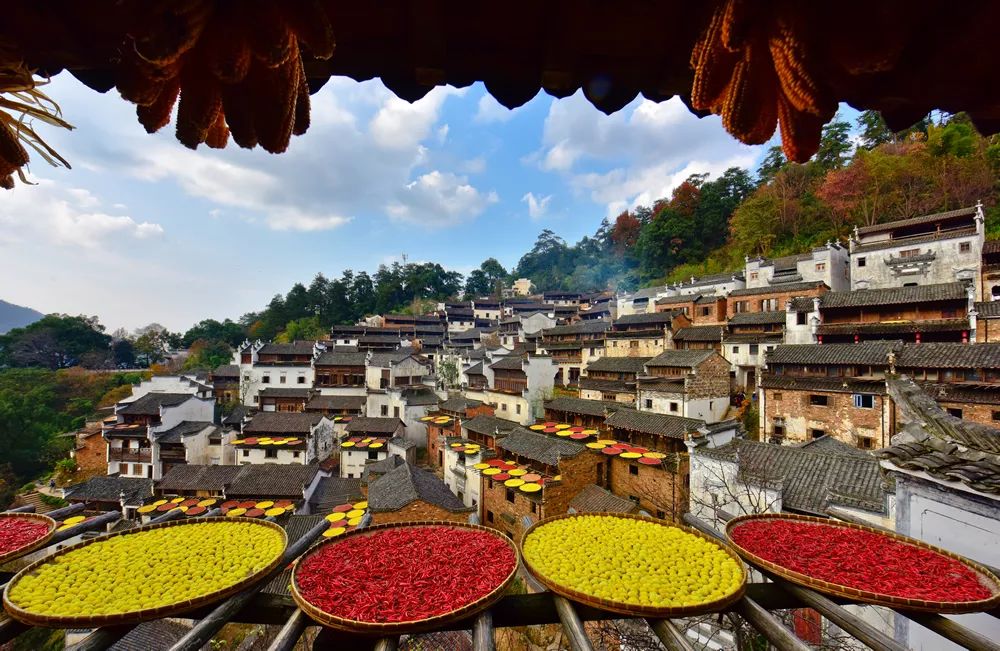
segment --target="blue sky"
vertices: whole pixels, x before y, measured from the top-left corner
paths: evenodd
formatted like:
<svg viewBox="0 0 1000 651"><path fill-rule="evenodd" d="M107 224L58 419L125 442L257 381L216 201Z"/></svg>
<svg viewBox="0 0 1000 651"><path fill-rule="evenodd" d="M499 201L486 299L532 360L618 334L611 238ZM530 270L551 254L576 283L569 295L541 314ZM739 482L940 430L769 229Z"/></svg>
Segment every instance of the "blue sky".
<svg viewBox="0 0 1000 651"><path fill-rule="evenodd" d="M74 165L72 170L55 169L35 160L29 174L37 183L0 194L0 298L47 312L97 314L108 328L135 328L155 321L180 331L202 318L233 318L264 306L273 294L286 291L296 281L307 283L317 271L335 277L347 268L368 270L406 255L410 261L435 261L465 274L491 255L510 269L546 227L571 242L594 232L602 218L666 195L689 174L706 171L714 175L733 165L755 168L766 147L746 147L728 136L715 116L698 120L676 99L657 104L639 98L613 116L602 115L579 94L559 101L543 93L512 113L498 105L479 83L466 89L439 88L413 105L397 98L377 81L331 80L313 99L312 127L304 136L294 137L289 151L279 156L236 148L189 151L174 140L172 125L150 137L136 121L133 107L112 91L101 96L63 73L46 89L76 129L69 133L42 126L43 137Z"/></svg>

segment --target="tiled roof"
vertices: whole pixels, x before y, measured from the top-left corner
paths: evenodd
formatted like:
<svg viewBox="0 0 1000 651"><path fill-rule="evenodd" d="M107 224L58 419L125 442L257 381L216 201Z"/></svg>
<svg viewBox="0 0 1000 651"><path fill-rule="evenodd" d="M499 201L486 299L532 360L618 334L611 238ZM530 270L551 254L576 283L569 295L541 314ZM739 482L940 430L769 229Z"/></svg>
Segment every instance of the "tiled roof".
<svg viewBox="0 0 1000 651"><path fill-rule="evenodd" d="M258 351L258 355L268 355L272 354L283 355L313 355L315 342L308 340L299 340L291 343L268 343L263 345Z"/></svg>
<svg viewBox="0 0 1000 651"><path fill-rule="evenodd" d="M157 441L161 443L180 443L183 436L188 436L196 434L210 427L214 428L213 423L200 421L184 421L167 430L161 431L155 434Z"/></svg>
<svg viewBox="0 0 1000 651"><path fill-rule="evenodd" d="M858 228L858 233L862 235L871 233L929 223L951 218L966 216L974 216L977 209L973 206L964 208L921 216Z"/></svg>
<svg viewBox="0 0 1000 651"><path fill-rule="evenodd" d="M393 447L401 449L405 451L417 447L417 444L409 439L401 436L394 436L388 440L388 444Z"/></svg>
<svg viewBox="0 0 1000 651"><path fill-rule="evenodd" d="M559 336L577 334L595 334L602 333L607 330L611 326L610 322L598 320L596 321L582 321L571 325L559 326L542 330L543 337L548 336Z"/></svg>
<svg viewBox="0 0 1000 651"><path fill-rule="evenodd" d="M941 383L921 382L920 385L926 393L939 402L944 402L993 405L1000 408L1000 385L991 383L979 382L955 382Z"/></svg>
<svg viewBox="0 0 1000 651"><path fill-rule="evenodd" d="M343 478L335 476L321 478L310 499L310 510L314 513L327 513L335 506L349 502L354 502L362 500L361 479L357 478Z"/></svg>
<svg viewBox="0 0 1000 651"><path fill-rule="evenodd" d="M293 387L264 387L259 392L260 397L279 398L308 398L313 389L302 387L303 388Z"/></svg>
<svg viewBox="0 0 1000 651"><path fill-rule="evenodd" d="M728 333L724 334L723 344L779 344L783 342L783 334L780 332L750 332L746 333Z"/></svg>
<svg viewBox="0 0 1000 651"><path fill-rule="evenodd" d="M692 326L681 328L674 334L673 339L677 341L710 342L717 342L721 341L723 334L723 326L713 325L707 325L703 326Z"/></svg>
<svg viewBox="0 0 1000 651"><path fill-rule="evenodd" d="M791 308L793 312L813 312L815 305L814 297L798 297L791 300Z"/></svg>
<svg viewBox="0 0 1000 651"><path fill-rule="evenodd" d="M315 395L307 403L305 407L307 411L316 410L359 410L363 408L366 402L366 396L358 395Z"/></svg>
<svg viewBox="0 0 1000 651"><path fill-rule="evenodd" d="M394 433L403 423L399 418L387 417L374 417L360 416L353 418L346 428L347 432L390 434Z"/></svg>
<svg viewBox="0 0 1000 651"><path fill-rule="evenodd" d="M594 484L588 484L581 489L579 493L570 500L569 507L581 513L600 512L623 513L638 513L639 507L632 501L615 495L609 491Z"/></svg>
<svg viewBox="0 0 1000 651"><path fill-rule="evenodd" d="M296 498L301 500L304 487L311 483L319 471L318 464L305 465L291 464L250 464L241 466L241 472L231 483L226 492L227 496Z"/></svg>
<svg viewBox="0 0 1000 651"><path fill-rule="evenodd" d="M194 491L201 490L219 493L233 481L243 469L251 466L183 464L172 466L156 484L158 490L169 493L179 491Z"/></svg>
<svg viewBox="0 0 1000 651"><path fill-rule="evenodd" d="M517 428L498 441L498 447L513 454L524 457L548 466L557 466L560 457L573 457L586 450L585 445L571 441L559 439L522 428Z"/></svg>
<svg viewBox="0 0 1000 651"><path fill-rule="evenodd" d="M466 430L484 435L493 436L498 429L502 433L511 431L519 427L519 423L505 419L490 415L483 414L478 415L471 419L462 422L462 427Z"/></svg>
<svg viewBox="0 0 1000 651"><path fill-rule="evenodd" d="M644 365L653 358L647 357L615 357L603 356L589 363L586 368L587 371L629 373L639 373L643 371Z"/></svg>
<svg viewBox="0 0 1000 651"><path fill-rule="evenodd" d="M237 427L242 423L245 416L251 412L250 408L241 404L235 406L230 414L222 420L222 425Z"/></svg>
<svg viewBox="0 0 1000 651"><path fill-rule="evenodd" d="M821 300L821 306L823 310L831 309L906 304L925 302L953 300L967 300L967 292L964 284L960 282L904 287L831 292L826 293Z"/></svg>
<svg viewBox="0 0 1000 651"><path fill-rule="evenodd" d="M623 380L614 380L598 379L587 377L581 377L578 382L579 389L607 392L626 392L631 393L634 389L634 380L631 384Z"/></svg>
<svg viewBox="0 0 1000 651"><path fill-rule="evenodd" d="M892 341L869 341L857 343L835 344L786 344L777 346L766 354L767 364L788 364L821 365L828 364L884 366L888 364L888 353L902 347L902 341L894 340Z"/></svg>
<svg viewBox="0 0 1000 651"><path fill-rule="evenodd" d="M696 301L700 298L700 294L689 294L687 295L677 295L660 298L655 301L656 305L666 305L692 303Z"/></svg>
<svg viewBox="0 0 1000 651"><path fill-rule="evenodd" d="M590 400L568 397L558 397L544 403L544 407L551 410L569 413L603 417L606 410L614 411L623 407L621 403L610 401Z"/></svg>
<svg viewBox="0 0 1000 651"><path fill-rule="evenodd" d="M683 439L685 434L703 426L704 422L699 420L635 410L630 408L624 408L617 411L606 419L606 424L610 427L670 438Z"/></svg>
<svg viewBox="0 0 1000 651"><path fill-rule="evenodd" d="M438 405L440 398L432 388L425 386L411 386L402 388L400 392L402 398L408 407L417 406L425 406Z"/></svg>
<svg viewBox="0 0 1000 651"><path fill-rule="evenodd" d="M447 486L444 482L431 472L416 467L408 463L403 464L391 470L371 483L368 489L368 497L369 507L373 513L397 511L418 500L452 512L471 511Z"/></svg>
<svg viewBox="0 0 1000 651"><path fill-rule="evenodd" d="M412 356L416 357L412 349L408 348L390 352L377 352L373 353L368 363L369 366L374 367L387 368L394 363L398 363ZM417 359L419 361L426 364L425 360Z"/></svg>
<svg viewBox="0 0 1000 651"><path fill-rule="evenodd" d="M928 233L924 235L893 239L878 240L862 244L856 244L852 252L854 255L892 248L912 247L929 242L967 237L977 237L977 231L975 227L970 227Z"/></svg>
<svg viewBox="0 0 1000 651"><path fill-rule="evenodd" d="M463 372L467 375L483 375L483 362L478 362L467 369Z"/></svg>
<svg viewBox="0 0 1000 651"><path fill-rule="evenodd" d="M695 454L739 464L739 472L744 481L773 483L781 481L783 509L817 515L826 515L826 508L833 504L848 504L879 513L884 513L886 488L875 457L812 451L803 448L742 440L738 440L717 448L700 448Z"/></svg>
<svg viewBox="0 0 1000 651"><path fill-rule="evenodd" d="M75 501L84 501L119 502L120 494L124 491L127 504L132 505L141 504L152 497L152 491L153 479L123 477L116 475L109 476L97 476L78 484L65 488L65 494L67 499Z"/></svg>
<svg viewBox="0 0 1000 651"><path fill-rule="evenodd" d="M729 297L737 297L758 295L783 293L814 290L818 288L825 287L825 283L821 281L806 281L808 282L788 283L782 283L778 285L766 287L749 288L737 289L730 292Z"/></svg>
<svg viewBox="0 0 1000 651"><path fill-rule="evenodd" d="M613 329L619 329L619 326L648 325L657 325L664 326L670 324L674 315L672 312L659 312L661 313L640 314L624 315L614 320Z"/></svg>
<svg viewBox="0 0 1000 651"><path fill-rule="evenodd" d="M335 350L322 353L315 361L315 366L365 366L365 361L366 353L362 352L340 352Z"/></svg>
<svg viewBox="0 0 1000 651"><path fill-rule="evenodd" d="M168 393L152 392L140 397L132 402L125 403L125 405L116 411L120 414L159 416L161 406L166 407L176 406L190 399L196 397L192 394L186 393Z"/></svg>
<svg viewBox="0 0 1000 651"><path fill-rule="evenodd" d="M482 401L471 399L458 395L449 398L439 404L439 409L456 413L460 413L464 414L466 410L478 407L484 404Z"/></svg>
<svg viewBox="0 0 1000 651"><path fill-rule="evenodd" d="M729 325L758 325L779 324L784 325L786 321L786 313L783 311L766 311L764 312L744 312L736 314L728 320Z"/></svg>
<svg viewBox="0 0 1000 651"><path fill-rule="evenodd" d="M243 426L243 434L260 433L291 433L308 435L324 416L314 412L258 412L250 421Z"/></svg>
<svg viewBox="0 0 1000 651"><path fill-rule="evenodd" d="M792 391L816 391L842 393L858 393L885 394L886 390L884 381L876 380L857 380L849 378L803 377L795 377L765 373L761 376L760 387L766 389L774 389Z"/></svg>
<svg viewBox="0 0 1000 651"><path fill-rule="evenodd" d="M677 367L694 368L717 353L713 350L683 350L671 349L663 352L647 362L646 366L651 367Z"/></svg>
<svg viewBox="0 0 1000 651"><path fill-rule="evenodd" d="M820 324L815 331L820 335L861 334L900 334L940 332L955 332L969 329L969 321L965 319L941 319L900 322L877 322L833 324Z"/></svg>
<svg viewBox="0 0 1000 651"><path fill-rule="evenodd" d="M897 356L896 365L901 369L942 368L993 369L1000 368L1000 343L981 343L973 344L951 343L922 343L904 346Z"/></svg>
<svg viewBox="0 0 1000 651"><path fill-rule="evenodd" d="M739 280L743 280L743 270L729 272L725 272L696 277L693 281L689 280L685 282L679 283L679 285L689 287L705 285L710 285L729 282L733 281L734 276Z"/></svg>
<svg viewBox="0 0 1000 651"><path fill-rule="evenodd" d="M362 473L362 481L367 484L378 477L407 462L401 457L392 453L390 455L378 461L366 463Z"/></svg>
<svg viewBox="0 0 1000 651"><path fill-rule="evenodd" d="M868 452L861 450L856 447L843 442L830 435L824 435L800 444L796 447L811 452L827 454L836 454L852 456L857 456L862 458L871 459L872 455Z"/></svg>
<svg viewBox="0 0 1000 651"><path fill-rule="evenodd" d="M522 364L524 360L523 356L511 354L503 357L498 360L491 363L490 368L497 370L522 370Z"/></svg>
<svg viewBox="0 0 1000 651"><path fill-rule="evenodd" d="M240 370L238 365L232 364L228 364L226 365L221 365L214 369L211 374L213 378L239 378Z"/></svg>
<svg viewBox="0 0 1000 651"><path fill-rule="evenodd" d="M1000 301L991 301L987 302L981 302L975 303L975 310L980 318L993 318L1000 317Z"/></svg>
<svg viewBox="0 0 1000 651"><path fill-rule="evenodd" d="M140 623L110 647L108 651L147 651L170 648L191 630L191 625L168 619L159 619Z"/></svg>

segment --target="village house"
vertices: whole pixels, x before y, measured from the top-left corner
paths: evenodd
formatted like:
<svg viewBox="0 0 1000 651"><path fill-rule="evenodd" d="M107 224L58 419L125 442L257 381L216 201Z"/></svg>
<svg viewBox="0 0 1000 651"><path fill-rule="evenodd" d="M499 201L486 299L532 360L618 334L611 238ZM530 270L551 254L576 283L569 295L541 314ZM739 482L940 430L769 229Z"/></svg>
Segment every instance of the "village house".
<svg viewBox="0 0 1000 651"><path fill-rule="evenodd" d="M891 339L917 343L934 341L967 342L974 339L976 332L976 318L972 313L974 306L974 286L959 282L927 285L865 289L846 292L829 292L820 297L806 317L817 343L837 343L884 339Z"/></svg>
<svg viewBox="0 0 1000 651"><path fill-rule="evenodd" d="M161 498L184 497L211 498L223 500L289 500L295 503L296 512L303 514L308 512L310 501L324 476L317 464L301 465L254 464L232 466L188 465L175 467L154 485L155 496Z"/></svg>
<svg viewBox="0 0 1000 651"><path fill-rule="evenodd" d="M372 392L367 399L367 415L374 417L391 417L403 420L405 437L419 447L425 447L427 438L426 424L422 419L437 408L441 397L429 386L396 385L379 392Z"/></svg>
<svg viewBox="0 0 1000 651"><path fill-rule="evenodd" d="M554 305L578 307L582 301L582 295L577 292L571 292L552 291L548 292L544 292L542 300L546 303Z"/></svg>
<svg viewBox="0 0 1000 651"><path fill-rule="evenodd" d="M660 298L655 301L655 312L674 312L679 311L689 318L693 325L715 325L724 323L726 319L726 297L714 294L678 294Z"/></svg>
<svg viewBox="0 0 1000 651"><path fill-rule="evenodd" d="M494 406L496 415L525 424L534 423L534 419L542 414L542 403L544 399L551 396L558 367L550 356L537 354L508 355L497 359L492 352L488 352L483 364L483 372L488 385L482 389L484 401Z"/></svg>
<svg viewBox="0 0 1000 651"><path fill-rule="evenodd" d="M611 401L565 397L558 397L545 403L545 410L544 419L550 422L563 423L601 431L606 431L605 420L609 414L625 406L634 406L633 402L628 404L618 401Z"/></svg>
<svg viewBox="0 0 1000 651"><path fill-rule="evenodd" d="M698 419L710 423L718 422L724 419L729 408L730 398L730 363L714 350L668 350L645 362L643 372L637 379L637 408L642 411Z"/></svg>
<svg viewBox="0 0 1000 651"><path fill-rule="evenodd" d="M447 331L452 334L475 329L477 324L477 320L470 303L464 303L460 305L455 305L449 304L444 311L445 320L447 324Z"/></svg>
<svg viewBox="0 0 1000 651"><path fill-rule="evenodd" d="M597 320L599 321L583 321L570 325L558 326L541 331L541 340L537 345L538 352L550 355L560 368L555 382L565 386L576 386L579 382L582 369L594 360L602 356L604 351L604 334L611 326L610 322Z"/></svg>
<svg viewBox="0 0 1000 651"><path fill-rule="evenodd" d="M480 474L481 489L480 516L482 524L499 530L517 541L523 533L525 516L535 521L567 512L571 501L585 485L593 483L599 458L589 453L583 444L553 437L518 427L497 443L504 458L527 470L531 479L541 478L542 489L532 493L525 492L516 487L505 486L505 482L492 480L489 476Z"/></svg>
<svg viewBox="0 0 1000 651"><path fill-rule="evenodd" d="M173 466L187 464L202 464L217 465L232 464L236 461L234 451L228 444L234 437L233 433L207 421L183 421L169 429L157 431L155 437L156 454L160 462L159 476L166 474Z"/></svg>
<svg viewBox="0 0 1000 651"><path fill-rule="evenodd" d="M480 475L475 466L496 455L492 448L478 446L474 441L460 437L447 437L439 452L442 459L441 474L446 487L467 507L472 509L478 506L480 498Z"/></svg>
<svg viewBox="0 0 1000 651"><path fill-rule="evenodd" d="M1000 301L1000 239L983 241L982 250L982 257L980 265L979 294L980 300L985 302Z"/></svg>
<svg viewBox="0 0 1000 651"><path fill-rule="evenodd" d="M778 345L765 356L766 367L761 371L758 398L761 439L779 443L801 443L827 435L864 450L887 447L893 429L893 408L886 395L884 378L889 364L889 355L903 347L900 341L870 341L856 344Z"/></svg>
<svg viewBox="0 0 1000 651"><path fill-rule="evenodd" d="M493 415L493 407L481 401L472 399L456 394L439 403L437 410L429 413L422 419L426 427L426 436L427 460L432 467L440 467L444 464L442 451L446 439L450 437L461 438L463 423L474 418L479 415Z"/></svg>
<svg viewBox="0 0 1000 651"><path fill-rule="evenodd" d="M611 321L615 317L614 310L616 303L606 300L591 306L581 306L579 313L579 318L583 321L598 321L596 320Z"/></svg>
<svg viewBox="0 0 1000 651"><path fill-rule="evenodd" d="M415 354L410 350L404 348L396 351L375 353L370 351L366 354L366 384L369 396L369 411L371 410L372 398L376 393L385 391L390 388L423 384L424 380L432 371L431 366L428 361Z"/></svg>
<svg viewBox="0 0 1000 651"><path fill-rule="evenodd" d="M410 332L415 332L415 329L420 326L441 326L444 320L441 314L416 315L404 314L386 314L381 316L379 326L386 329L406 330Z"/></svg>
<svg viewBox="0 0 1000 651"><path fill-rule="evenodd" d="M781 283L772 286L754 287L748 287L744 289L735 290L729 294L727 304L727 317L731 318L737 314L749 312L772 312L783 308L788 300L805 297L821 296L830 290L824 281L808 281Z"/></svg>
<svg viewBox="0 0 1000 651"><path fill-rule="evenodd" d="M917 285L937 285L960 282L972 285L974 292L978 292L985 228L984 206L980 203L971 207L891 222L856 228L850 240L851 289L875 289Z"/></svg>
<svg viewBox="0 0 1000 651"><path fill-rule="evenodd" d="M637 376L644 373L644 366L652 357L603 357L591 362L585 370L585 375L580 381L580 398L593 401L611 401L634 406L636 394L635 389Z"/></svg>
<svg viewBox="0 0 1000 651"><path fill-rule="evenodd" d="M514 280L510 289L510 294L513 296L519 296L523 297L528 296L533 293L534 286L530 279L524 278Z"/></svg>
<svg viewBox="0 0 1000 651"><path fill-rule="evenodd" d="M783 342L785 325L788 315L785 311L773 311L769 312L746 312L735 315L729 320L727 329L723 333L721 345L723 357L730 363L733 382L732 389L733 393L741 392L751 396L755 392L757 370L763 366L765 353Z"/></svg>
<svg viewBox="0 0 1000 651"><path fill-rule="evenodd" d="M366 392L366 352L355 350L342 350L337 349L325 351L318 356L314 362L315 376L314 385L321 395L357 395L364 396Z"/></svg>
<svg viewBox="0 0 1000 651"><path fill-rule="evenodd" d="M485 413L480 413L471 419L462 421L461 434L461 439L470 441L484 449L498 450L497 442L510 432L519 428L521 424L517 422Z"/></svg>
<svg viewBox="0 0 1000 651"><path fill-rule="evenodd" d="M293 387L303 389L313 388L314 379L313 358L325 350L325 343L313 341L296 341L288 344L276 343L247 342L234 353L234 363L239 365L241 375L240 382L240 398L242 403L249 406L260 406L260 392L264 389L272 387Z"/></svg>
<svg viewBox="0 0 1000 651"><path fill-rule="evenodd" d="M365 499L365 495L362 486L362 480L358 478L342 478L338 476L325 476L325 473L321 472L318 482L308 502L309 506L309 512L313 514L329 514L334 507L348 503L356 503ZM289 531L289 540L294 539ZM288 528L286 524L286 532Z"/></svg>
<svg viewBox="0 0 1000 651"><path fill-rule="evenodd" d="M632 501L615 495L606 489L594 484L588 484L582 488L578 494L569 502L568 513L606 513L639 514L639 505Z"/></svg>
<svg viewBox="0 0 1000 651"><path fill-rule="evenodd" d="M733 291L747 287L742 270L735 272L726 272L698 277L692 277L688 280L673 284L668 287L670 294L703 295L712 294L726 296Z"/></svg>
<svg viewBox="0 0 1000 651"><path fill-rule="evenodd" d="M944 548L978 562L997 567L1000 562L1000 469L1000 430L951 415L911 381L901 378L888 380L888 389L899 411L897 433L892 446L877 452L881 466L895 486L895 531ZM921 626L915 626L903 616L895 621L896 639L908 649L954 649L959 648ZM988 613L962 616L962 624L991 640L1000 639L1000 622Z"/></svg>
<svg viewBox="0 0 1000 651"><path fill-rule="evenodd" d="M616 312L619 317L651 313L654 311L655 303L656 299L673 294L666 286L655 286L640 289L632 293L628 293L616 297L615 301L616 307Z"/></svg>
<svg viewBox="0 0 1000 651"><path fill-rule="evenodd" d="M989 302L976 303L974 307L977 328L976 331L976 342L981 343L1000 342L1000 300L993 300Z"/></svg>
<svg viewBox="0 0 1000 651"><path fill-rule="evenodd" d="M689 325L691 320L678 311L644 314L633 314L619 317L605 334L605 357L653 357L669 347L673 331Z"/></svg>
<svg viewBox="0 0 1000 651"><path fill-rule="evenodd" d="M79 476L88 477L95 474L106 474L108 466L108 442L102 435L103 422L99 421L88 421L82 428L64 435L73 439L73 445L70 451L70 457L75 461L77 469L75 474Z"/></svg>
<svg viewBox="0 0 1000 651"><path fill-rule="evenodd" d="M333 421L316 412L260 412L242 426L241 437L231 442L236 451L235 458L237 464L263 464L270 463L307 465L327 458L334 449Z"/></svg>
<svg viewBox="0 0 1000 651"><path fill-rule="evenodd" d="M398 456L410 462L415 462L416 445L404 436L404 424L399 418L367 417L355 417L347 424L345 437L340 443L340 476L348 478L361 478L367 463L381 461L390 456Z"/></svg>
<svg viewBox="0 0 1000 651"><path fill-rule="evenodd" d="M314 389L293 387L269 387L260 389L258 405L259 410L263 412L303 412L307 403L314 393Z"/></svg>
<svg viewBox="0 0 1000 651"><path fill-rule="evenodd" d="M499 341L498 333L497 327L477 327L451 333L447 341L447 348L454 350L471 350L483 347L485 341Z"/></svg>
<svg viewBox="0 0 1000 651"><path fill-rule="evenodd" d="M209 381L213 388L213 394L218 404L225 404L237 402L239 398L240 372L240 367L235 364L218 365L210 374Z"/></svg>
<svg viewBox="0 0 1000 651"><path fill-rule="evenodd" d="M321 413L331 420L337 417L348 417L365 415L366 395L330 395L316 394L311 397L305 406L305 411L311 413Z"/></svg>
<svg viewBox="0 0 1000 651"><path fill-rule="evenodd" d="M476 320L484 320L494 322L499 321L502 316L502 307L501 302L495 299L487 298L477 298L472 301L472 306Z"/></svg>
<svg viewBox="0 0 1000 651"><path fill-rule="evenodd" d="M959 343L925 343L918 345L905 345L890 358L890 369L915 381L949 414L968 422L973 422L1000 428L1000 343L963 344Z"/></svg>
<svg viewBox="0 0 1000 651"><path fill-rule="evenodd" d="M783 285L802 283L822 283L832 290L839 291L851 288L849 251L838 242L828 242L824 245L814 248L806 253L772 259L758 258L747 258L745 264L746 289L752 289L769 287L778 288Z"/></svg>
<svg viewBox="0 0 1000 651"><path fill-rule="evenodd" d="M368 507L372 515L374 524L386 524L398 522L435 521L467 522L470 514L476 511L468 507L434 474L405 462L369 483L367 495Z"/></svg>
<svg viewBox="0 0 1000 651"><path fill-rule="evenodd" d="M71 504L84 504L87 511L98 511L102 512L121 511L124 517L131 518L136 517L136 509L154 498L153 479L119 476L97 476L63 489L63 498Z"/></svg>
<svg viewBox="0 0 1000 651"><path fill-rule="evenodd" d="M672 333L672 347L680 350L710 350L721 353L722 341L725 329L725 325L700 325L683 327Z"/></svg>

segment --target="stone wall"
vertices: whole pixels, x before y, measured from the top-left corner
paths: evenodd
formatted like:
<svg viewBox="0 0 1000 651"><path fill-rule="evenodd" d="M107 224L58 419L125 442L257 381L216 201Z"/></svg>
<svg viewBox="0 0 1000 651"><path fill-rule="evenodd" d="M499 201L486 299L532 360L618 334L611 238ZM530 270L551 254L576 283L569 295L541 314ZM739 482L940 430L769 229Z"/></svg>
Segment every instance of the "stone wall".
<svg viewBox="0 0 1000 651"><path fill-rule="evenodd" d="M843 442L853 446L861 447L857 436L870 438L875 450L890 445L890 403L884 395L874 395L872 408L854 407L854 393L843 392L773 389L768 388L759 390L763 394L762 427L762 440L769 440L775 433L775 419L780 418L784 421L784 443L797 443L811 440L822 434L830 435ZM828 402L826 406L812 405L810 399L811 395L824 396Z"/></svg>
<svg viewBox="0 0 1000 651"><path fill-rule="evenodd" d="M427 503L420 500L416 500L396 511L378 512L372 512L373 524L383 524L412 521L440 520L454 522L467 522L470 514L474 512L473 510L457 512L452 512L432 504Z"/></svg>
<svg viewBox="0 0 1000 651"><path fill-rule="evenodd" d="M688 511L689 496L687 484L688 470L688 454L672 454L659 466L649 466L638 463L634 460L623 459L619 457L611 458L610 490L616 495L634 501L637 497L639 507L654 516L680 522L682 514Z"/></svg>

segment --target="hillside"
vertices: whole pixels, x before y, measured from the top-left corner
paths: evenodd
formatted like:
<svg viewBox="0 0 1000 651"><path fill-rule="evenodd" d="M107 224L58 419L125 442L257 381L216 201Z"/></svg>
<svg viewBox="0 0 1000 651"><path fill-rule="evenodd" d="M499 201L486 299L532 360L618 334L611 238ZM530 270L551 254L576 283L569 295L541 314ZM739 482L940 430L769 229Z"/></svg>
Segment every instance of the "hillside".
<svg viewBox="0 0 1000 651"><path fill-rule="evenodd" d="M0 301L0 334L3 334L12 329L26 326L42 318L43 314L33 309L17 305L1 300Z"/></svg>

